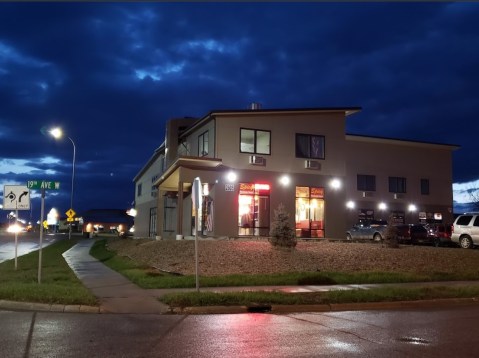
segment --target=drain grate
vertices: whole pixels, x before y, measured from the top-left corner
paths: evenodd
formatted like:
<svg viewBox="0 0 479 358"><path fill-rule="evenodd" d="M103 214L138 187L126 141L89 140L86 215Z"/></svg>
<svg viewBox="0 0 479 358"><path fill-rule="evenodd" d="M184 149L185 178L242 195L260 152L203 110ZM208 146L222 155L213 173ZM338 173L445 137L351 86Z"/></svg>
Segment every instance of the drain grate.
<svg viewBox="0 0 479 358"><path fill-rule="evenodd" d="M252 313L264 313L271 312L272 309L271 305L265 305L257 304L259 305L255 305L247 306L247 312Z"/></svg>

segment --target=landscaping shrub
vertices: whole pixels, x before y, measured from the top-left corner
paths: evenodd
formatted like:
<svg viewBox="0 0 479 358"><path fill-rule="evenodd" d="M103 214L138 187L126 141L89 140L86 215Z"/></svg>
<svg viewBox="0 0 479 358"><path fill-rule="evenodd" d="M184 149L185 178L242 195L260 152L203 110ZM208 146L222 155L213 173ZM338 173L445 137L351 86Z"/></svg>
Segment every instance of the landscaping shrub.
<svg viewBox="0 0 479 358"><path fill-rule="evenodd" d="M297 242L294 229L291 226L289 220L289 215L286 211L284 205L281 203L278 207L278 209L274 210L274 216L273 220L271 224L270 236L267 240L274 246L294 248L296 246Z"/></svg>

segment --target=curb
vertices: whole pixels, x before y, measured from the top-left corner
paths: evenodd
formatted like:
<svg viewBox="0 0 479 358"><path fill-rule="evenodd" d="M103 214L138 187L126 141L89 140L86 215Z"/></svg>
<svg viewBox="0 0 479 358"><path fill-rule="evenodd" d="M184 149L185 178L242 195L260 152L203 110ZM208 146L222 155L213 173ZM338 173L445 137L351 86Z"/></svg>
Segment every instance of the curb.
<svg viewBox="0 0 479 358"><path fill-rule="evenodd" d="M450 306L462 306L479 304L479 298L453 298L449 299L422 300L414 301L378 302L331 304L301 305L278 305L264 306L265 309L262 311L255 309L254 312L259 313L284 314L295 313L320 312L335 312L346 311L369 310L407 309L436 308L442 308ZM169 314L190 314L194 315L205 314L226 314L253 313L250 306L203 306L201 307L172 307Z"/></svg>
<svg viewBox="0 0 479 358"><path fill-rule="evenodd" d="M31 311L52 312L75 313L102 313L102 308L99 306L77 305L48 304L43 303L21 302L4 300L0 300L0 309L4 309L18 311Z"/></svg>
<svg viewBox="0 0 479 358"><path fill-rule="evenodd" d="M189 307L172 307L168 310L157 314L162 315L174 314L187 315L216 314L268 313L275 314L305 313L310 312L332 312L366 310L416 309L435 308L442 308L452 306L458 306L475 305L479 304L479 298L453 298L449 299L443 299L408 301L385 302L348 303L338 304L296 305L275 305L253 306L211 306ZM106 312L102 306L73 305L49 304L0 300L0 310L52 312L63 313L83 313L106 314L133 314L131 313Z"/></svg>

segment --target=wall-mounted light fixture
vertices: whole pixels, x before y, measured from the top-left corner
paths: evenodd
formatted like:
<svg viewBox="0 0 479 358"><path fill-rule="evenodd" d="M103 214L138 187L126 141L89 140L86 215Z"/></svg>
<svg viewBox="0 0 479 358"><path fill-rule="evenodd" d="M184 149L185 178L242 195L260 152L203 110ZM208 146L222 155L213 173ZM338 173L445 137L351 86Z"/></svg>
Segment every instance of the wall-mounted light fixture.
<svg viewBox="0 0 479 358"><path fill-rule="evenodd" d="M280 177L279 182L284 186L288 186L290 184L291 180L289 176L285 175L284 175Z"/></svg>
<svg viewBox="0 0 479 358"><path fill-rule="evenodd" d="M226 177L229 182L235 182L237 179L237 174L235 172L231 171L227 173Z"/></svg>
<svg viewBox="0 0 479 358"><path fill-rule="evenodd" d="M346 207L349 209L354 209L355 207L355 202L353 201L349 201L346 203Z"/></svg>
<svg viewBox="0 0 479 358"><path fill-rule="evenodd" d="M335 178L330 181L330 187L335 190L337 190L341 188L341 181L339 179Z"/></svg>

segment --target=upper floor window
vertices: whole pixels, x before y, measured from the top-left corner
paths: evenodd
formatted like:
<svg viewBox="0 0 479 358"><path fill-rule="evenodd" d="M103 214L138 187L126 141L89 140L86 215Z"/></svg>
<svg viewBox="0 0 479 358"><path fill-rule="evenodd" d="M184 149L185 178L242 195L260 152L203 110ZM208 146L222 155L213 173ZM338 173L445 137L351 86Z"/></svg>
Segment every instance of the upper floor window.
<svg viewBox="0 0 479 358"><path fill-rule="evenodd" d="M357 177L357 190L360 191L376 191L376 177L373 175L364 175L358 174Z"/></svg>
<svg viewBox="0 0 479 358"><path fill-rule="evenodd" d="M263 154L270 155L270 147L271 133L270 131L250 129L240 128L240 152L245 153L259 154Z"/></svg>
<svg viewBox="0 0 479 358"><path fill-rule="evenodd" d="M406 178L400 177L389 177L389 192L394 193L406 193Z"/></svg>
<svg viewBox="0 0 479 358"><path fill-rule="evenodd" d="M137 197L140 197L142 194L142 183L139 183L137 186Z"/></svg>
<svg viewBox="0 0 479 358"><path fill-rule="evenodd" d="M205 132L198 136L198 156L202 157L208 155L209 147L209 138L208 131Z"/></svg>
<svg viewBox="0 0 479 358"><path fill-rule="evenodd" d="M191 155L190 152L190 143L185 139L183 139L179 142L178 147L178 154L179 156L184 155L182 156L187 156Z"/></svg>
<svg viewBox="0 0 479 358"><path fill-rule="evenodd" d="M153 184L157 181L158 177L159 179L159 174L152 176L151 181L152 184L151 189L151 196L153 197L157 197L158 187Z"/></svg>
<svg viewBox="0 0 479 358"><path fill-rule="evenodd" d="M325 137L318 135L296 134L296 157L300 158L319 159L325 159Z"/></svg>
<svg viewBox="0 0 479 358"><path fill-rule="evenodd" d="M420 186L421 184L421 194L424 195L429 195L429 179L421 179Z"/></svg>

